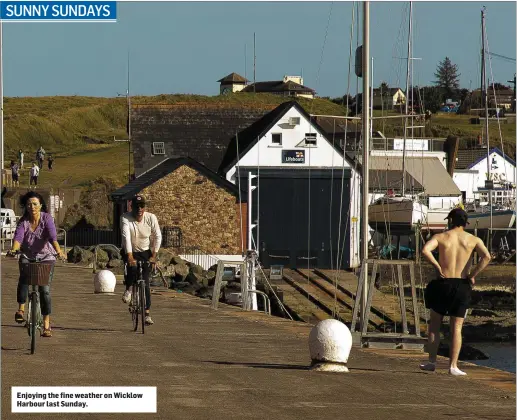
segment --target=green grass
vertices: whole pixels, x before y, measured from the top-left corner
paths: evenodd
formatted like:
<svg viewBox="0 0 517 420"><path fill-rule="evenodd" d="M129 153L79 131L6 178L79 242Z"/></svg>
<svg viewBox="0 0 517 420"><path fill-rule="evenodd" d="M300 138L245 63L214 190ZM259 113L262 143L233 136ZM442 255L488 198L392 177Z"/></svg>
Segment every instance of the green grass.
<svg viewBox="0 0 517 420"><path fill-rule="evenodd" d="M5 98L4 113L5 147L6 161L17 158L16 152L21 148L25 153L25 160L33 159L37 149L41 144L46 151L55 154L62 154L72 150L82 150L87 143L112 142L114 138L126 138L126 125L127 111L125 98L111 98L68 96L58 96L54 97L37 97ZM269 109L286 101L285 97L267 94L246 94L240 93L225 96L177 95L140 96L132 98L132 104L183 104L187 105L206 104L225 106L237 106ZM299 102L308 112L321 114L344 115L344 108L327 100L321 99L312 100L300 98Z"/></svg>
<svg viewBox="0 0 517 420"><path fill-rule="evenodd" d="M441 113L437 113L432 115L430 122L426 125L424 136L429 136L441 138L445 138L450 135L459 136L462 146L466 146L468 141L476 140L479 134L485 137L484 133L485 127L483 122L480 124L471 124L470 120L473 116ZM516 131L515 116L507 120L500 122L500 130L496 120L490 120L489 125L489 133L491 146L501 148L501 137L504 146L504 150L510 157L515 158L516 150ZM385 136L389 137L403 135L403 119L385 119L384 121L380 120L374 120L374 130L382 131ZM420 129L415 130L415 136L422 135ZM381 111L374 111L374 116L381 116ZM387 115L399 115L390 111Z"/></svg>
<svg viewBox="0 0 517 420"><path fill-rule="evenodd" d="M113 180L116 184L120 186L127 182L128 176L128 144L120 143L113 145L88 145L84 150L65 153L55 155L55 160L53 170L49 171L47 165L47 161L45 161L38 180L39 186L43 188L51 188L68 187L72 188L85 187L92 181L99 178L108 178ZM28 186L29 172L28 165L24 165L24 169L20 172L20 186Z"/></svg>

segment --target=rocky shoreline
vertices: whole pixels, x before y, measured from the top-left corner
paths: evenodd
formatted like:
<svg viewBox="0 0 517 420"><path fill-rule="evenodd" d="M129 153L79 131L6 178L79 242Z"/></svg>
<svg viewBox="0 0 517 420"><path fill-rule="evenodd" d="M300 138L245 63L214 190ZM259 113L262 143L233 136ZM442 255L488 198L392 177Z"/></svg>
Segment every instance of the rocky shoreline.
<svg viewBox="0 0 517 420"><path fill-rule="evenodd" d="M217 265L214 265L207 270L198 265L185 260L170 250L162 248L158 253L157 259L164 278L168 284L168 288L202 298L212 299L215 281ZM74 246L67 254L68 262L80 265L93 266L94 263L98 269L108 269L115 273L120 275L124 273L124 263L119 249L113 245L103 246L84 247ZM240 280L238 275L222 282L220 300L226 302L241 291ZM159 282L155 282L154 286L163 286L160 278Z"/></svg>

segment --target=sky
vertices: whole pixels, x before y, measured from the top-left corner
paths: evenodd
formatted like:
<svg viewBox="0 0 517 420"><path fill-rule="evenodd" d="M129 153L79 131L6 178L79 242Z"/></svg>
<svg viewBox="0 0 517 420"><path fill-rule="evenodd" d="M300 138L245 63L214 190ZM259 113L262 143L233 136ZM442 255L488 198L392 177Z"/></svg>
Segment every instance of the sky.
<svg viewBox="0 0 517 420"><path fill-rule="evenodd" d="M354 58L352 53L352 73L348 84L349 52L353 2L155 2L118 2L116 23L3 23L4 96L45 96L56 95L115 96L126 91L128 50L130 59L130 91L132 95L150 95L175 93L217 95L219 91L217 80L234 71L253 81L253 34L256 33L256 81L281 80L284 75L303 75L305 85L315 89L318 95L335 97L356 92L356 79L353 68ZM413 57L422 59L413 61L413 85L432 85L437 64L447 56L459 67L461 88L479 88L481 36L480 12L484 3L487 7L486 20L489 52L516 58L516 2L466 2L413 2ZM374 58L374 87L386 80L389 86L405 87L409 2L370 2L371 54ZM515 63L493 57L487 71L494 81L506 84L515 74ZM357 43L356 31L358 19L356 14L352 44L355 51Z"/></svg>

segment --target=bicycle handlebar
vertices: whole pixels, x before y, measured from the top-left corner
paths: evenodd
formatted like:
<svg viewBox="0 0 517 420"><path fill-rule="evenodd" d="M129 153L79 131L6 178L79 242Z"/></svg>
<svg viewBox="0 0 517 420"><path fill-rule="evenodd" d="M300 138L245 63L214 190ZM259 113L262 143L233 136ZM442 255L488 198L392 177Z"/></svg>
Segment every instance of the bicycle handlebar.
<svg viewBox="0 0 517 420"><path fill-rule="evenodd" d="M34 258L30 258L19 250L17 250L13 252L10 249L6 254L7 257L12 257L14 258L22 256L31 262L41 262L41 260L38 261L38 260ZM51 253L50 255L56 258L60 258L60 254L55 253Z"/></svg>

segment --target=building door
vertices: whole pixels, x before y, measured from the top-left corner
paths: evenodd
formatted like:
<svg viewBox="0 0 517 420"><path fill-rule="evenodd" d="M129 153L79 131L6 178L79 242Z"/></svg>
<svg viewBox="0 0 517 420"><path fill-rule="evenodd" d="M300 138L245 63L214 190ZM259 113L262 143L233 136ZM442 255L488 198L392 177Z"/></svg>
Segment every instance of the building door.
<svg viewBox="0 0 517 420"><path fill-rule="evenodd" d="M259 241L260 259L266 268L277 264L292 268L334 268L339 261L341 269L350 265L350 245L349 241L350 223L347 218L349 205L350 189L350 173L346 172L343 187L341 228L339 214L341 203L341 171L335 171L333 178L330 170L311 171L310 178L308 171L283 169L274 171L260 170L259 187L253 192L252 209L252 221L257 223L257 210L260 205L260 217L258 219L258 231L254 230L254 241ZM338 235L340 228L340 260L337 256ZM240 185L246 185L243 178ZM258 202L258 194L260 194L260 204Z"/></svg>

